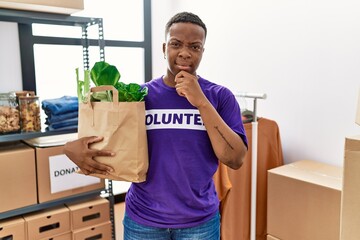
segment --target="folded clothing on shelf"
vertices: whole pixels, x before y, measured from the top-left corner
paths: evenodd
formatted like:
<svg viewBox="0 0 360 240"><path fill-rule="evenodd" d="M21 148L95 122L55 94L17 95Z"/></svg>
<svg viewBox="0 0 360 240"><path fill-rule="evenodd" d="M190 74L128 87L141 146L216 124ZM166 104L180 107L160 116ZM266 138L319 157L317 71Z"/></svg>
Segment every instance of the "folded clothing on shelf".
<svg viewBox="0 0 360 240"><path fill-rule="evenodd" d="M78 125L78 98L70 96L64 96L60 98L42 100L42 108L47 116L45 124L49 126L45 130L51 131L58 130L56 131L65 130L76 130Z"/></svg>
<svg viewBox="0 0 360 240"><path fill-rule="evenodd" d="M47 117L45 123L46 124L50 125L56 123L71 119L78 118L78 111L73 111L75 112L70 112L58 115L47 115Z"/></svg>
<svg viewBox="0 0 360 240"><path fill-rule="evenodd" d="M78 126L76 125L68 125L70 126L59 127L61 128L56 128L56 129L50 126L46 127L46 129L44 130L49 131L58 131L73 130L77 130L78 128Z"/></svg>
<svg viewBox="0 0 360 240"><path fill-rule="evenodd" d="M57 115L71 112L78 111L78 99L77 97L69 96L64 96L60 98L51 99L47 99L42 101L42 108L48 116L51 115Z"/></svg>
<svg viewBox="0 0 360 240"><path fill-rule="evenodd" d="M73 125L77 126L78 124L78 118L72 118L74 119L69 119L54 123L50 124L49 123L49 127L54 128L52 129L57 129L69 126L75 126Z"/></svg>

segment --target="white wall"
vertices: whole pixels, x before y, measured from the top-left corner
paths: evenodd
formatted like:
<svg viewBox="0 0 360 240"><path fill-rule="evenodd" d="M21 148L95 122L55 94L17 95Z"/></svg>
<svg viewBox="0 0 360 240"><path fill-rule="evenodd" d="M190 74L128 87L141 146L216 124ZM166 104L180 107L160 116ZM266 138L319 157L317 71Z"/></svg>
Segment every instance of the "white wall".
<svg viewBox="0 0 360 240"><path fill-rule="evenodd" d="M204 57L198 73L208 79L228 87L235 92L242 91L266 93L269 98L258 101L258 115L277 121L279 125L285 159L287 163L302 159L311 159L342 166L344 142L345 136L360 135L360 127L354 124L358 93L360 86L360 0L318 0L306 1L294 0L290 1L280 0L271 1L263 0L226 0L220 1L196 0L158 0L152 1L153 31L153 77L163 74L166 68L161 49L164 38L164 27L168 19L178 11L191 11L199 15L208 27L208 35ZM21 73L16 25L0 22L0 92L15 90L21 90ZM251 101L240 100L241 104L251 108ZM4 69L4 61L8 67Z"/></svg>
<svg viewBox="0 0 360 240"><path fill-rule="evenodd" d="M153 23L153 72L155 77L164 73L166 67L161 50L161 45L164 39L164 27L170 16L179 11L190 11L199 15L208 27L208 36L202 63L197 73L210 80L226 86L235 92L252 92L267 93L267 100L258 100L258 115L274 120L279 124L285 162L289 163L300 159L312 159L340 166L343 164L344 144L345 137L360 134L360 127L355 124L356 103L360 86L360 0L314 0L310 1L296 0L289 1L281 0L274 1L260 0L227 0L219 1L197 0L182 0L174 1L159 0L152 1ZM251 101L241 100L248 108L252 107Z"/></svg>
<svg viewBox="0 0 360 240"><path fill-rule="evenodd" d="M0 92L5 92L22 90L22 81L20 57L20 53L18 35L18 29L16 23L4 22L0 22Z"/></svg>

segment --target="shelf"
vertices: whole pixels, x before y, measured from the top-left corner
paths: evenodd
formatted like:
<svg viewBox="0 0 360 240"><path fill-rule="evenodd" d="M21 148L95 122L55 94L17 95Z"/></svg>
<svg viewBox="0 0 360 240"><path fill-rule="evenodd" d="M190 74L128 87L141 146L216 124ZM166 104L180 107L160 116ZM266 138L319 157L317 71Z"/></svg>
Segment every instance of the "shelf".
<svg viewBox="0 0 360 240"><path fill-rule="evenodd" d="M60 25L82 27L82 35L75 39L77 43L82 45L83 49L83 57L84 69L89 69L89 45L95 45L95 40L88 39L88 27L94 25L98 25L99 37L97 43L100 49L100 60L105 60L104 50L105 42L103 36L103 31L102 18L94 18L74 16L59 14L39 12L34 12L15 10L0 8L0 21L19 23L18 24L19 29L21 29L20 46L23 50L21 53L22 57L26 55L29 61L23 62L23 66L27 66L31 65L31 67L22 68L22 72L23 76L27 76L28 80L23 82L23 87L29 90L33 89L36 93L36 84L33 58L35 57L32 49L35 42L39 36L33 36L31 24L41 24ZM112 223L112 240L115 240L114 211L114 197L112 187L112 181L108 179L108 187L104 189L63 198L48 202L33 205L0 213L0 220L7 218L41 210L67 203L88 198L92 196L100 196L101 192L107 193L110 203L110 219ZM63 134L76 133L75 129L65 131L46 131L26 133L22 133L4 134L0 135L0 143L24 140L46 136L60 135ZM64 41L70 41L66 37ZM19 197L17 196L8 196L11 197ZM74 39L70 39L72 42Z"/></svg>
<svg viewBox="0 0 360 240"><path fill-rule="evenodd" d="M0 21L4 21L21 23L26 24L39 23L59 25L78 26L82 26L91 24L93 22L97 22L100 18L93 18L74 16L67 15L63 14L59 14L39 12L33 12L0 8Z"/></svg>
<svg viewBox="0 0 360 240"><path fill-rule="evenodd" d="M0 220L8 218L37 211L53 207L58 206L61 204L69 203L80 200L87 199L91 197L93 197L100 196L101 192L101 190L97 190L93 191L81 194L75 195L61 199L59 199L39 204L37 204L21 208L16 209L9 211L0 213Z"/></svg>
<svg viewBox="0 0 360 240"><path fill-rule="evenodd" d="M17 141L30 139L39 137L48 136L59 135L63 134L76 133L76 131L74 130L68 130L66 131L46 131L38 132L20 133L6 134L0 135L0 143L5 142Z"/></svg>

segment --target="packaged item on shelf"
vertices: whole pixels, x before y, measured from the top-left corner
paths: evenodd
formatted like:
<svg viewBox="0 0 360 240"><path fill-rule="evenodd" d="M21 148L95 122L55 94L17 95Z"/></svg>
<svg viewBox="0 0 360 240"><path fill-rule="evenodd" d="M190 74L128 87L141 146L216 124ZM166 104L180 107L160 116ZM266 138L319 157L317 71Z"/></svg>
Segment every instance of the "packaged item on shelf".
<svg viewBox="0 0 360 240"><path fill-rule="evenodd" d="M48 131L71 130L77 130L78 126L78 98L73 96L63 96L59 98L48 99L44 99L41 104L43 109L46 116L45 123L48 126L44 129Z"/></svg>
<svg viewBox="0 0 360 240"><path fill-rule="evenodd" d="M54 235L44 238L38 240L72 240L72 232L71 231L57 235ZM89 238L88 240L90 240Z"/></svg>
<svg viewBox="0 0 360 240"><path fill-rule="evenodd" d="M84 228L93 226L110 221L110 204L107 199L100 197L90 200L84 200L79 202L75 202L66 204L70 211L71 227L72 231Z"/></svg>
<svg viewBox="0 0 360 240"><path fill-rule="evenodd" d="M20 130L20 121L18 104L16 100L16 95L13 93L0 93L0 134L11 133L19 132Z"/></svg>
<svg viewBox="0 0 360 240"><path fill-rule="evenodd" d="M3 240L22 240L27 239L25 233L25 222L23 218L21 217L16 217L12 218L3 220L0 220L0 239Z"/></svg>
<svg viewBox="0 0 360 240"><path fill-rule="evenodd" d="M18 97L20 113L21 131L24 132L36 132L41 131L40 109L39 96L30 95L28 96L20 96Z"/></svg>
<svg viewBox="0 0 360 240"><path fill-rule="evenodd" d="M93 192L95 193L105 189L105 180L98 178L76 173L79 169L63 152L63 146L66 141L77 138L77 134L66 134L55 136L48 136L24 141L35 148L36 157L37 183L38 203L42 203L46 202L71 196Z"/></svg>
<svg viewBox="0 0 360 240"><path fill-rule="evenodd" d="M84 0L67 0L55 1L33 0L11 0L13 1L5 0L0 0L0 8L16 9L17 10L29 11L42 12L51 13L64 14L69 15L84 9Z"/></svg>
<svg viewBox="0 0 360 240"><path fill-rule="evenodd" d="M111 239L111 222L109 221L104 223L103 223L85 228L73 231L73 234L72 239L74 240L78 240L97 239Z"/></svg>
<svg viewBox="0 0 360 240"><path fill-rule="evenodd" d="M20 142L9 142L7 143L0 143L0 209L0 213L1 213L37 204L36 168L35 163L35 151L30 147Z"/></svg>
<svg viewBox="0 0 360 240"><path fill-rule="evenodd" d="M70 216L69 209L62 205L57 207L50 208L36 212L30 213L23 216L25 220L27 239L31 240L40 239L48 239L62 234L66 234L70 232Z"/></svg>
<svg viewBox="0 0 360 240"><path fill-rule="evenodd" d="M17 98L22 97L31 96L35 96L35 92L34 91L30 91L25 90L21 91L16 91L14 92Z"/></svg>

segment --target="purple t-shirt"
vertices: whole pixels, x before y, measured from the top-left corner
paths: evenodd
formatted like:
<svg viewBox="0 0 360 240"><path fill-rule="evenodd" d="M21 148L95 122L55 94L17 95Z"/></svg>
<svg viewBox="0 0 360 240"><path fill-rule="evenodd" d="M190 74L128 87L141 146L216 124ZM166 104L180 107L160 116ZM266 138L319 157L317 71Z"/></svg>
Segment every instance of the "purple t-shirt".
<svg viewBox="0 0 360 240"><path fill-rule="evenodd" d="M141 224L154 227L169 228L180 228L196 226L208 220L215 214L219 207L219 202L212 177L218 168L218 160L212 148L211 143L204 126L198 109L192 106L185 97L179 96L174 88L165 85L162 77L146 83L148 94L145 99L146 111L146 120L149 156L149 167L146 181L142 183L133 183L126 196L126 213L133 220ZM243 140L247 144L244 128L242 123L240 107L231 91L226 88L210 82L200 77L199 83L204 93L223 119Z"/></svg>

